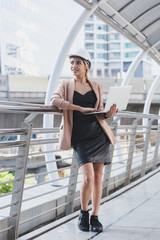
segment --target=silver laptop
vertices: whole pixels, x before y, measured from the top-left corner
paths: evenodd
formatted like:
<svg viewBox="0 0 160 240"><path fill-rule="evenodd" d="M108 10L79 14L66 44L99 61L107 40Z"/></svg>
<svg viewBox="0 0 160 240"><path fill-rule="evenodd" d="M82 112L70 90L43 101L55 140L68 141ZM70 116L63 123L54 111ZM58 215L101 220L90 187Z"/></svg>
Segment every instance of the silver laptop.
<svg viewBox="0 0 160 240"><path fill-rule="evenodd" d="M110 87L109 92L107 98L107 99L104 110L99 112L86 113L86 114L90 114L107 113L110 109L110 108L114 103L120 112L120 110L124 110L128 107L127 106L131 92L132 86L113 86L115 87Z"/></svg>

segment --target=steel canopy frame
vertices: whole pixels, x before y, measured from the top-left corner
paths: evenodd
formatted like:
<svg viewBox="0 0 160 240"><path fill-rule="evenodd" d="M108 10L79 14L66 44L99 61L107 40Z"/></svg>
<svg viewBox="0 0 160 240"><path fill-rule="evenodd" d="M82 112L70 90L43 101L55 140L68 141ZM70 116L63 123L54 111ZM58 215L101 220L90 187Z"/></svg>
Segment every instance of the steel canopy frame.
<svg viewBox="0 0 160 240"><path fill-rule="evenodd" d="M140 31L133 23L134 23L135 19L133 19L133 21L129 22L121 13L123 9L123 11L132 4L139 2L135 0L128 1L126 0L126 4L118 11L110 4L115 2L112 0L107 0L109 1L104 1L103 4L96 9L94 13L97 16L112 27L117 31L128 38L129 39L136 44L145 51L148 51L152 58L159 64L160 64L160 52L154 47L158 44L155 44L159 41L159 37L158 32L156 36L158 35L158 41L155 36L155 38L153 44L151 44L150 38L156 33L155 31L150 35L148 36ZM91 7L91 3L89 1L85 0L73 0L85 8L88 9ZM152 9L159 5L159 4L154 3L158 1L154 0L153 1L153 3ZM145 11L141 14L137 16L137 19L143 16L147 11L148 10L143 10ZM111 12L110 15L107 13L106 9ZM118 2L120 3L125 1L115 1L118 3ZM148 11L151 10L151 6L150 8L149 6ZM146 0L145 3L146 4L148 0ZM158 30L160 31L160 26Z"/></svg>

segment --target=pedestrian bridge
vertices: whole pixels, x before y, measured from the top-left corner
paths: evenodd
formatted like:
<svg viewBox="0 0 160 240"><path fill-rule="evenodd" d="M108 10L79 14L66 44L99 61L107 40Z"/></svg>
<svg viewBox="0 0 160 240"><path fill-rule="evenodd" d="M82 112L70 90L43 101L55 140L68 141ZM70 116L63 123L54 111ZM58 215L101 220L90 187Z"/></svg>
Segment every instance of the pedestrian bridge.
<svg viewBox="0 0 160 240"><path fill-rule="evenodd" d="M159 239L160 229L159 204L160 192L159 181L160 175L159 171L160 159L159 149L160 141L160 115L148 114L152 98L158 87L160 74L154 80L148 92L145 84L146 92L140 95L143 101L147 92L145 104L145 114L132 112L120 112L112 119L107 120L118 141L116 147L110 146L110 152L112 164L104 167L103 178L103 195L99 218L104 224L104 233L84 233L79 231L76 225L78 213L80 206L80 198L79 193L81 177L73 151L60 151L58 147L59 127L32 128L32 123L37 114L48 116L55 113L55 109L43 105L27 104L12 102L0 102L0 113L4 113L10 117L15 113L19 116L32 113L22 121L21 126L14 128L11 124L5 129L0 129L1 140L0 145L0 174L4 178L0 182L0 189L3 194L0 195L0 240L55 239L99 239L126 240ZM76 36L87 19L94 14L119 32L138 45L142 50L133 61L120 86L129 85L134 72L146 52L160 65L160 53L159 2L155 0L140 1L136 0L129 1L101 0L74 0L85 9L73 27L65 42L49 81L49 88L52 93L59 80L64 61ZM129 124L123 124L125 119L129 119ZM50 98L50 94L47 90L47 102Z"/></svg>
<svg viewBox="0 0 160 240"><path fill-rule="evenodd" d="M134 239L142 239L151 236L153 232L158 235L159 227L158 217L159 177L159 168L160 161L159 150L160 128L159 121L160 117L157 115L128 112L120 112L112 119L108 119L108 122L117 139L118 143L115 147L110 146L110 153L112 160L112 165L104 167L103 178L103 193L102 204L99 217L103 223L104 227L104 232L100 234L88 233L80 233L77 227L77 218L80 206L80 198L79 193L81 177L74 154L72 150L66 151L59 150L58 145L59 127L38 129L32 128L32 121L37 114L59 114L52 108L48 106L8 102L1 102L0 111L7 113L15 113L19 114L28 113L33 113L25 118L20 127L15 129L10 126L6 129L0 129L1 140L0 145L0 164L1 168L0 173L12 172L15 175L0 182L0 186L8 186L13 185L12 191L4 193L0 195L0 239L5 240L20 239L51 239L54 235L54 239L84 239L117 239L119 235L123 237L118 239L128 239L130 235ZM129 119L133 123L129 125L123 125L123 119ZM144 125L143 120L147 120ZM50 146L49 150L46 146Z"/></svg>
<svg viewBox="0 0 160 240"><path fill-rule="evenodd" d="M111 195L102 199L100 211L100 218L103 223L104 230L102 233L82 232L78 229L77 225L78 211L57 222L57 226L53 223L50 224L23 237L20 237L19 240L33 239L42 240L52 240L53 238L56 240L60 239L67 240L71 239L82 240L89 240L93 239L98 240L106 240L104 239L113 240L129 240L143 240L148 239L159 240L160 232L160 222L159 224L160 216L159 204L160 198L160 174L159 170L156 170L126 187L123 187L122 189ZM43 233L41 236L41 231Z"/></svg>

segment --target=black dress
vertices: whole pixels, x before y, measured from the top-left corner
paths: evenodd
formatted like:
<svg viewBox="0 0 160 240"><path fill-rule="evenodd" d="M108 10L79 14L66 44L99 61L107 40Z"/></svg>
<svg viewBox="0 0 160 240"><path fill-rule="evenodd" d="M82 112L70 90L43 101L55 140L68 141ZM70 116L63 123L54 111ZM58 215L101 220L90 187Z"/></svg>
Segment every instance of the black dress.
<svg viewBox="0 0 160 240"><path fill-rule="evenodd" d="M92 162L93 163L104 163L104 165L109 164L110 162L110 158L109 149L110 141L104 132L98 121L95 116L96 115L86 115L78 111L73 111L73 123L72 140L71 138L73 148L75 151L76 156L80 167L84 164ZM89 91L83 95L76 91L74 91L73 102L75 104L84 107L89 107L94 108L97 99L95 94L93 90L92 90L90 91Z"/></svg>

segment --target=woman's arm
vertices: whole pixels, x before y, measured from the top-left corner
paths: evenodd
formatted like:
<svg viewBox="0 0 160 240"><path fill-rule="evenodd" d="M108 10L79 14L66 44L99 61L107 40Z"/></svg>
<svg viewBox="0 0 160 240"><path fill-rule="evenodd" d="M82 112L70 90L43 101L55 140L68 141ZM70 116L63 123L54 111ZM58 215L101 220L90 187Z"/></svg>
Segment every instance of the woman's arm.
<svg viewBox="0 0 160 240"><path fill-rule="evenodd" d="M73 104L69 103L68 108L68 110L74 110L79 111L83 113L87 113L94 112L97 110L94 108L89 108L83 107Z"/></svg>
<svg viewBox="0 0 160 240"><path fill-rule="evenodd" d="M60 81L58 86L51 98L50 103L51 101L51 105L55 106L62 110L68 110L69 101L64 100L64 83L65 85L64 81Z"/></svg>
<svg viewBox="0 0 160 240"><path fill-rule="evenodd" d="M99 100L100 98L99 102L100 101L99 105L99 109L96 111L103 111L103 91L102 84L98 84L99 90ZM98 117L104 120L105 119L109 117L105 115L107 114L101 113L103 114L98 114Z"/></svg>
<svg viewBox="0 0 160 240"><path fill-rule="evenodd" d="M94 108L86 108L73 104L68 101L64 100L64 93L65 89L64 84L66 84L62 81L63 82L60 82L56 90L51 99L51 105L54 106L58 107L59 109L68 110L74 110L79 111L83 113L87 113L96 111L96 109Z"/></svg>
<svg viewBox="0 0 160 240"><path fill-rule="evenodd" d="M113 104L108 112L103 115L105 116L103 117L108 118L114 115L118 112L118 109L116 108L116 104Z"/></svg>

